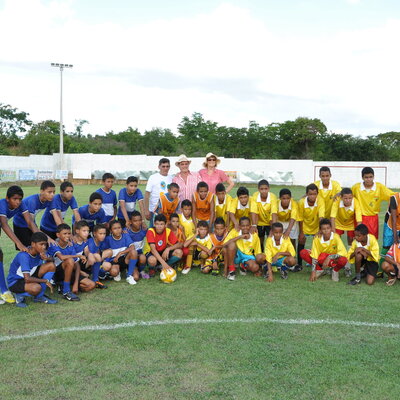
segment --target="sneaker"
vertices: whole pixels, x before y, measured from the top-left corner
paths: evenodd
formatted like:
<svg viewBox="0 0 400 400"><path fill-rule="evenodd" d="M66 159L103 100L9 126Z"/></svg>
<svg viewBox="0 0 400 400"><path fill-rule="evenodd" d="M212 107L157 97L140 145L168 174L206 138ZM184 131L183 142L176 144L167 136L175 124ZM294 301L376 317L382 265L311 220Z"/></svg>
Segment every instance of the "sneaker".
<svg viewBox="0 0 400 400"><path fill-rule="evenodd" d="M384 278L384 272L382 271L380 271L376 273L376 278Z"/></svg>
<svg viewBox="0 0 400 400"><path fill-rule="evenodd" d="M302 271L303 267L300 265L299 264L295 265L293 268L292 266L291 272L298 272Z"/></svg>
<svg viewBox="0 0 400 400"><path fill-rule="evenodd" d="M140 272L140 277L143 279L149 279L150 277L150 275L143 271Z"/></svg>
<svg viewBox="0 0 400 400"><path fill-rule="evenodd" d="M107 286L101 282L100 281L96 281L95 283L95 287L99 289L107 289Z"/></svg>
<svg viewBox="0 0 400 400"><path fill-rule="evenodd" d="M278 272L278 268L276 266L272 266L272 272Z"/></svg>
<svg viewBox="0 0 400 400"><path fill-rule="evenodd" d="M186 274L185 275L189 273L191 269L190 267L186 267L182 270L182 274Z"/></svg>
<svg viewBox="0 0 400 400"><path fill-rule="evenodd" d="M236 274L235 271L230 271L228 274L227 279L231 281L234 281L235 279Z"/></svg>
<svg viewBox="0 0 400 400"><path fill-rule="evenodd" d="M80 298L72 292L66 292L68 293L63 293L63 296L66 300L71 301L80 301Z"/></svg>
<svg viewBox="0 0 400 400"><path fill-rule="evenodd" d="M220 272L219 270L212 270L211 275L216 276L218 276Z"/></svg>
<svg viewBox="0 0 400 400"><path fill-rule="evenodd" d="M361 283L361 279L359 279L356 277L355 277L347 283L350 285L357 285Z"/></svg>
<svg viewBox="0 0 400 400"><path fill-rule="evenodd" d="M281 278L285 280L286 279L288 278L288 272L285 270L281 270L280 274Z"/></svg>
<svg viewBox="0 0 400 400"><path fill-rule="evenodd" d="M15 303L15 299L13 295L10 291L6 291L0 295L0 298L7 303L11 303L9 304Z"/></svg>
<svg viewBox="0 0 400 400"><path fill-rule="evenodd" d="M152 268L150 269L149 270L149 274L150 278L154 278L156 274L156 270Z"/></svg>
<svg viewBox="0 0 400 400"><path fill-rule="evenodd" d="M45 296L47 295L43 295L40 297L36 297L32 300L36 303L54 304L58 303L58 301L50 298L51 297Z"/></svg>
<svg viewBox="0 0 400 400"><path fill-rule="evenodd" d="M15 298L16 306L20 308L26 308L27 306L26 302L25 301L25 297L20 294L15 294Z"/></svg>
<svg viewBox="0 0 400 400"><path fill-rule="evenodd" d="M394 278L389 278L387 282L386 283L387 286L393 286L395 283L397 279L396 277Z"/></svg>
<svg viewBox="0 0 400 400"><path fill-rule="evenodd" d="M6 303L3 299L0 298L0 305L2 305Z"/></svg>
<svg viewBox="0 0 400 400"><path fill-rule="evenodd" d="M128 284L132 285L136 285L137 283L133 277L132 275L131 275L127 277L126 280Z"/></svg>
<svg viewBox="0 0 400 400"><path fill-rule="evenodd" d="M247 271L246 264L242 263L239 265L239 269L240 275L245 276L247 275Z"/></svg>
<svg viewBox="0 0 400 400"><path fill-rule="evenodd" d="M332 280L336 282L339 282L339 271L332 270Z"/></svg>
<svg viewBox="0 0 400 400"><path fill-rule="evenodd" d="M344 272L345 276L345 277L350 278L352 276L352 272L350 268L347 269L346 268Z"/></svg>
<svg viewBox="0 0 400 400"><path fill-rule="evenodd" d="M119 272L118 275L113 278L115 282L116 281L117 282L121 281L121 275Z"/></svg>

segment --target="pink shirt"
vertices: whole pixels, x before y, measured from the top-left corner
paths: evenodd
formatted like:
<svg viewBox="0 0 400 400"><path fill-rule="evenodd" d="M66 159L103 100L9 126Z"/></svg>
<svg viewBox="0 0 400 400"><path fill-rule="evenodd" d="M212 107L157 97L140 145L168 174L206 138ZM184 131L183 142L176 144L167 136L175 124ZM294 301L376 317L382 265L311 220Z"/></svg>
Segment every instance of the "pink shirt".
<svg viewBox="0 0 400 400"><path fill-rule="evenodd" d="M226 173L223 170L215 169L213 174L209 175L207 169L201 169L199 172L200 178L201 176L201 181L203 181L207 183L209 187L209 191L213 193L215 193L216 184L226 182L228 181L228 177Z"/></svg>
<svg viewBox="0 0 400 400"><path fill-rule="evenodd" d="M197 188L197 184L201 181L200 176L197 172L188 172L186 183L178 172L173 179L173 182L179 185L179 194L180 204L184 200L188 199L188 200L192 201L193 195Z"/></svg>

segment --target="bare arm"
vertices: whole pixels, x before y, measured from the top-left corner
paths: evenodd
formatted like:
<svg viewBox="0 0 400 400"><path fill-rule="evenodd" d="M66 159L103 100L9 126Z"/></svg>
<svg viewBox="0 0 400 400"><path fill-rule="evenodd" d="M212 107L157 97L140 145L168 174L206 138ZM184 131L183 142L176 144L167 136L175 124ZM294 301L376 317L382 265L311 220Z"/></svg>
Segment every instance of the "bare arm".
<svg viewBox="0 0 400 400"><path fill-rule="evenodd" d="M21 242L16 236L9 226L7 218L4 216L0 216L0 225L1 227L9 238L13 241L20 251L22 251L27 252L28 250Z"/></svg>
<svg viewBox="0 0 400 400"><path fill-rule="evenodd" d="M232 178L233 177L228 176L228 181L227 179L228 187L226 189L226 193L229 193L232 189L233 188L235 183L234 182Z"/></svg>

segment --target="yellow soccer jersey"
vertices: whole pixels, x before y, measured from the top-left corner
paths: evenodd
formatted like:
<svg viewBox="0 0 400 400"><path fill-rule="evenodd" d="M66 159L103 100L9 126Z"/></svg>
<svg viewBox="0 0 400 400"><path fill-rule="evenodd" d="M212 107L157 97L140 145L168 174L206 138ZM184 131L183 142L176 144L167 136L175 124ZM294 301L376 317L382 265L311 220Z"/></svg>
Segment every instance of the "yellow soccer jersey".
<svg viewBox="0 0 400 400"><path fill-rule="evenodd" d="M209 235L207 234L208 235L204 238L201 238L197 236L195 240L196 240L196 242L205 247L208 249L210 249L214 246L213 245L212 241ZM200 251L201 251L201 248L197 247L197 250Z"/></svg>
<svg viewBox="0 0 400 400"><path fill-rule="evenodd" d="M316 203L312 206L308 205L307 197L300 199L298 206L298 211L299 221L303 221L303 230L304 234L315 235L319 230L319 222L320 218L324 218L325 214L325 208L323 199L317 197Z"/></svg>
<svg viewBox="0 0 400 400"><path fill-rule="evenodd" d="M238 198L234 198L231 202L228 211L234 214L235 218L239 221L240 218L245 216L250 218L250 213L257 213L258 211L256 202L251 198L253 197L249 197L249 200L246 206L242 206Z"/></svg>
<svg viewBox="0 0 400 400"><path fill-rule="evenodd" d="M353 198L351 206L345 207L342 200L339 198L334 201L331 211L331 218L335 218L335 227L340 230L347 231L354 231L355 227L355 223L358 221L362 221L361 208L359 203L357 199Z"/></svg>
<svg viewBox="0 0 400 400"><path fill-rule="evenodd" d="M330 218L331 209L333 204L333 197L337 194L342 190L341 185L336 181L330 180L329 186L328 188L324 188L321 180L318 181L314 182L316 186L317 186L319 190L318 194L323 200L325 204L325 213L324 217L326 218Z"/></svg>
<svg viewBox="0 0 400 400"><path fill-rule="evenodd" d="M325 241L322 235L321 237L316 236L314 237L311 250L311 257L314 259L318 259L321 253L334 254L339 254L340 256L347 257L347 251L339 235L333 232L332 231L330 238Z"/></svg>
<svg viewBox="0 0 400 400"><path fill-rule="evenodd" d="M355 184L352 188L353 195L356 197L359 202L361 207L361 211L362 215L367 216L372 216L378 214L380 211L381 202L385 200L389 201L391 196L395 193L382 184L376 181L371 189L366 189L363 182Z"/></svg>
<svg viewBox="0 0 400 400"><path fill-rule="evenodd" d="M238 250L240 250L243 254L250 255L256 255L261 253L261 247L259 238L257 234L250 234L250 239L240 239L235 242L237 246ZM240 230L239 233L236 229L232 229L226 238L224 243L243 234Z"/></svg>
<svg viewBox="0 0 400 400"><path fill-rule="evenodd" d="M350 257L354 252L357 247L363 247L371 252L371 256L367 257L367 261L372 261L379 262L380 258L380 254L379 245L377 240L374 235L370 234L368 234L367 243L364 247L359 241L353 240L352 244L349 250L348 249L347 257L352 264L355 260L354 257L350 258Z"/></svg>
<svg viewBox="0 0 400 400"><path fill-rule="evenodd" d="M228 216L227 213L230 207L232 201L232 197L228 194L226 194L225 197L224 202L221 204L218 203L218 199L216 195L214 196L215 206L215 218L219 218L220 217L224 219L224 220L226 224Z"/></svg>
<svg viewBox="0 0 400 400"><path fill-rule="evenodd" d="M280 242L278 246L273 236L272 237L268 237L266 241L265 251L266 261L272 264L272 260L274 256L278 253L283 252L289 252L293 258L296 254L295 250L291 241L290 238L288 238L284 239L282 235Z"/></svg>
<svg viewBox="0 0 400 400"><path fill-rule="evenodd" d="M277 210L278 222L289 222L291 219L298 220L298 205L296 201L292 199L291 200L287 209L282 208L280 199L277 199Z"/></svg>
<svg viewBox="0 0 400 400"><path fill-rule="evenodd" d="M192 218L186 219L184 215L183 214L179 214L179 222L184 229L186 240L191 238L195 233L196 231L195 226L193 222Z"/></svg>
<svg viewBox="0 0 400 400"><path fill-rule="evenodd" d="M273 213L277 214L277 199L274 193L269 192L266 200L264 203L261 199L260 193L257 191L252 196L253 200L256 204L257 208L258 220L258 226L269 226L271 223Z"/></svg>

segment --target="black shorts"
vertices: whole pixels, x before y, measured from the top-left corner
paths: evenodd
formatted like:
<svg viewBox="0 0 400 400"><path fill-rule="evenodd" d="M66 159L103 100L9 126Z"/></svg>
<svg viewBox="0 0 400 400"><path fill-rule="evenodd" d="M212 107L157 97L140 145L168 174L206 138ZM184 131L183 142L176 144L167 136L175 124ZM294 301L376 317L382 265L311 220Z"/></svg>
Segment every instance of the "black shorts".
<svg viewBox="0 0 400 400"><path fill-rule="evenodd" d="M260 237L264 237L269 235L271 228L271 226L257 226L258 236Z"/></svg>
<svg viewBox="0 0 400 400"><path fill-rule="evenodd" d="M54 240L58 239L57 238L56 232L52 232L45 229L41 227L40 226L40 230L48 236Z"/></svg>
<svg viewBox="0 0 400 400"><path fill-rule="evenodd" d="M86 273L90 275L91 273L91 267L87 267L87 263L84 264L82 261L82 260L79 259L78 263L79 263L81 271Z"/></svg>
<svg viewBox="0 0 400 400"><path fill-rule="evenodd" d="M16 236L21 242L24 246L29 247L31 244L31 238L33 233L29 228L25 227L19 227L14 224L13 225L13 230ZM17 251L18 250L19 252L19 250L16 245L15 247Z"/></svg>
<svg viewBox="0 0 400 400"><path fill-rule="evenodd" d="M378 270L379 270L379 265L378 263L374 261L370 261L364 260L362 264L362 265L364 268L364 270L367 274L372 276L376 278Z"/></svg>
<svg viewBox="0 0 400 400"><path fill-rule="evenodd" d="M105 260L111 263L113 265L119 265L121 271L127 268L127 264L125 263L125 259L127 255L128 254L123 254L125 255L121 255L118 259L117 262L114 262L114 258L116 257L111 257Z"/></svg>
<svg viewBox="0 0 400 400"><path fill-rule="evenodd" d="M9 288L10 291L14 293L24 293L25 291L25 280L23 279L19 279L15 284L10 287ZM40 267L38 267L32 276L32 277L39 278L39 273Z"/></svg>

